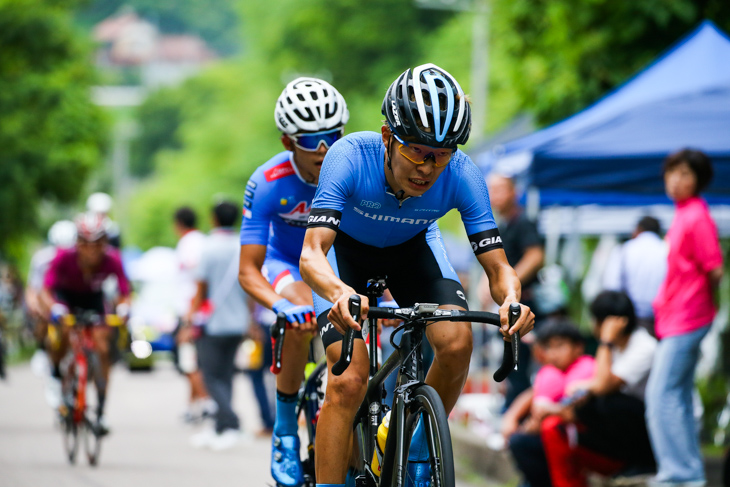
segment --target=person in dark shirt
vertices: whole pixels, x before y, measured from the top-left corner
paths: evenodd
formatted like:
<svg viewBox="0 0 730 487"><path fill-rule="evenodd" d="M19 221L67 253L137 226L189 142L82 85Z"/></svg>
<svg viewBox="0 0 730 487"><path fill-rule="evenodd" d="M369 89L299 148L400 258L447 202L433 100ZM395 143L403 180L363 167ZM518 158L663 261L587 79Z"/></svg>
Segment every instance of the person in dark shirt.
<svg viewBox="0 0 730 487"><path fill-rule="evenodd" d="M537 320L539 320L538 308L534 300L534 285L537 279L537 273L543 267L544 255L543 244L535 223L528 218L523 209L518 203L514 182L510 177L494 174L489 177L488 184L491 205L494 211L508 263L513 267L522 285L522 301L535 311ZM520 349L521 365L520 370L511 374L506 380L505 409L509 406L516 397L530 386L529 374L530 352L528 346L523 344ZM491 305L491 298L488 292L479 292L485 309ZM480 286L481 290L489 289L487 279L485 275Z"/></svg>

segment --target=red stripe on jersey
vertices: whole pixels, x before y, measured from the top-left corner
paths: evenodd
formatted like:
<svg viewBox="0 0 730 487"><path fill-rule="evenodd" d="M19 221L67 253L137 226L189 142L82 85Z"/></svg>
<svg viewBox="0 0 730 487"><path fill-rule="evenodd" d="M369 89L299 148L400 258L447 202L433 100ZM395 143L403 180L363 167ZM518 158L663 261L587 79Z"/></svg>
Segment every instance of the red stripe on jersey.
<svg viewBox="0 0 730 487"><path fill-rule="evenodd" d="M264 170L264 175L267 182L270 182L290 175L295 174L294 168L292 167L291 162L288 160L265 171Z"/></svg>

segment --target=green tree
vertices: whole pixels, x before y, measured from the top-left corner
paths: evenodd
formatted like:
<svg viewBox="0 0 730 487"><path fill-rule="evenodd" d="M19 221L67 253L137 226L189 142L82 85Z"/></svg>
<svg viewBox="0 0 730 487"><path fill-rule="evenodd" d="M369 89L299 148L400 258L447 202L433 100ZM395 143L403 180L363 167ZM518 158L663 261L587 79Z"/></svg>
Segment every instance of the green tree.
<svg viewBox="0 0 730 487"><path fill-rule="evenodd" d="M660 53L706 18L713 19L726 29L730 27L730 3L722 0L644 0L637 2L602 0L495 0L493 4L492 45L499 63L491 69L500 79L501 87L515 92L520 100L520 108L534 112L539 123L548 124L566 117L586 107L644 67Z"/></svg>
<svg viewBox="0 0 730 487"><path fill-rule="evenodd" d="M89 52L72 27L71 8L76 5L76 1L26 0L0 0L0 124L0 207L3 213L0 223L0 251L9 249L36 225L38 204L43 200L69 202L76 199L87 175L99 160L105 138L104 119L98 108L91 103L90 90L93 74L88 62Z"/></svg>
<svg viewBox="0 0 730 487"><path fill-rule="evenodd" d="M167 149L179 149L181 145L177 133L182 120L182 106L184 102L185 89L178 89L167 88L158 90L151 94L137 110L136 116L139 124L139 136L133 143L130 164L130 171L134 176L141 177L148 176L154 169L154 157L159 151Z"/></svg>

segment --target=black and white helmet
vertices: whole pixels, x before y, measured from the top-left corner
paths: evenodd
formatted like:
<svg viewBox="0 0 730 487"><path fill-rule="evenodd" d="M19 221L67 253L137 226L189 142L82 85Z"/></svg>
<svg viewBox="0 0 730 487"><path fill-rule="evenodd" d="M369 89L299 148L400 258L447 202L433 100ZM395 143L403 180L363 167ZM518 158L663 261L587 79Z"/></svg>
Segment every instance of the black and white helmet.
<svg viewBox="0 0 730 487"><path fill-rule="evenodd" d="M290 82L283 91L277 101L275 111L275 119L278 129L285 134L292 135L303 132L317 132L337 128L345 125L349 118L349 112L345 101L341 94L330 84L317 78L301 77Z"/></svg>
<svg viewBox="0 0 730 487"><path fill-rule="evenodd" d="M454 77L443 69L433 64L426 64L406 70L393 82L386 93L381 110L393 132L400 137L421 144L433 147L455 148L458 144L465 144L469 138L471 126L471 115L470 106L462 89Z"/></svg>

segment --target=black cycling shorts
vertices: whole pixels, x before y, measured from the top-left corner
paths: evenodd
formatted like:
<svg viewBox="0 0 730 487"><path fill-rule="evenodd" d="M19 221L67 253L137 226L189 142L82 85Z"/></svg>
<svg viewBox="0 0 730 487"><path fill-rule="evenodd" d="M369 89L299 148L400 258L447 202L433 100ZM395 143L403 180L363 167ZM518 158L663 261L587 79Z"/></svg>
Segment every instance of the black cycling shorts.
<svg viewBox="0 0 730 487"><path fill-rule="evenodd" d="M92 311L96 313L102 318L105 314L104 295L102 291L94 292L76 292L64 290L56 290L54 294L59 301L67 306L72 313L84 311Z"/></svg>
<svg viewBox="0 0 730 487"><path fill-rule="evenodd" d="M336 275L360 294L366 295L367 280L375 278L386 278L387 287L400 307L410 307L417 303L433 303L455 305L468 309L465 293L456 273L447 258L443 242L439 233L423 231L411 239L399 245L382 248L366 245L339 231L333 246L330 250L327 257ZM332 304L314 293L314 304L318 325L325 349L331 344L341 341L343 337L329 322L327 315ZM363 339L358 331L356 337Z"/></svg>

